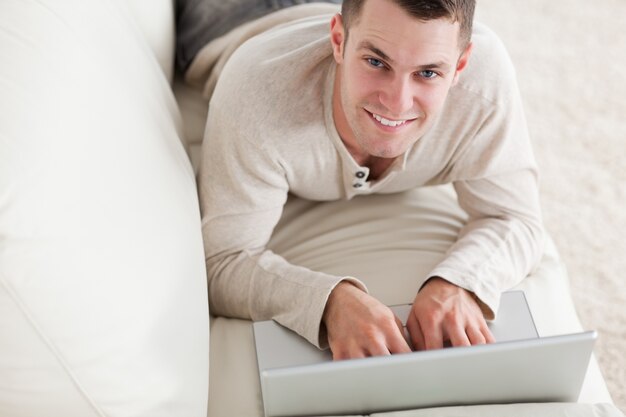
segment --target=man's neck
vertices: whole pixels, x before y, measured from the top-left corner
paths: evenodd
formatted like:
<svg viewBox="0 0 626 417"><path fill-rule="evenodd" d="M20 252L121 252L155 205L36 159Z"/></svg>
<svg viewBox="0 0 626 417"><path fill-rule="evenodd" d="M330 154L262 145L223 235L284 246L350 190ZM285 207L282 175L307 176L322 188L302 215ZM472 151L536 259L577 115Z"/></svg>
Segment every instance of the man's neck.
<svg viewBox="0 0 626 417"><path fill-rule="evenodd" d="M370 161L368 165L366 165L370 170L369 180L376 180L380 179L387 170L388 170L395 160L395 158L386 158L370 157Z"/></svg>
<svg viewBox="0 0 626 417"><path fill-rule="evenodd" d="M355 161L358 165L369 168L370 173L369 174L368 179L372 181L377 180L385 173L394 162L396 158L384 158L368 155L365 156L356 154L351 151L349 147L346 147Z"/></svg>

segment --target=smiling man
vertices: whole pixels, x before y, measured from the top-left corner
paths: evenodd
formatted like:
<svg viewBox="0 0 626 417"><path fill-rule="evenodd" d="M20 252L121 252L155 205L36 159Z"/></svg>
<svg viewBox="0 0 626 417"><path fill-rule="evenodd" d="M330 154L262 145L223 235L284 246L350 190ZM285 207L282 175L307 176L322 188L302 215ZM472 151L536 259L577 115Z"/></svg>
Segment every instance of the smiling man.
<svg viewBox="0 0 626 417"><path fill-rule="evenodd" d="M378 174L384 172L393 159L403 154L429 129L440 111L450 88L466 65L471 51L471 44L466 33L461 40L459 23L442 18L420 22L414 21L421 16L411 16L399 5L382 1L356 2L355 7L346 2L345 20L338 14L331 20L331 41L337 68L333 96L333 113L337 129L342 139L358 163L374 166ZM471 10L465 10L469 15L471 19Z"/></svg>
<svg viewBox="0 0 626 417"><path fill-rule="evenodd" d="M493 342L485 320L494 317L501 292L519 283L538 261L543 244L535 168L513 69L504 49L493 33L481 26L473 27L474 0L345 0L340 13L322 14L316 5L295 6L246 24L245 33L263 32L238 47L221 72L210 104L199 180L211 314L260 320L273 318L322 348L328 343L336 359L380 355L443 347L446 342L458 346ZM414 277L423 284L415 297L407 324L408 338L391 310L369 294L358 276L336 276L294 265L266 248L290 194L307 200L330 201L377 193L388 194L451 182L469 219L443 260L426 276ZM190 68L190 73L208 73L202 52ZM245 38L234 32L235 41Z"/></svg>

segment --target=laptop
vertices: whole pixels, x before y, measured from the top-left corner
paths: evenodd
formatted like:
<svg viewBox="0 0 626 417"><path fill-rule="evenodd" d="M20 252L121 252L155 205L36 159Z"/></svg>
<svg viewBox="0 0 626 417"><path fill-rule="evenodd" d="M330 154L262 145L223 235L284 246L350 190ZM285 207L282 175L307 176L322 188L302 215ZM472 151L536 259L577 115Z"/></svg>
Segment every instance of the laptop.
<svg viewBox="0 0 626 417"><path fill-rule="evenodd" d="M496 340L494 344L452 348L332 362L330 350L319 350L303 338L273 321L255 322L253 327L265 417L362 414L439 406L527 402L577 402L597 334L593 331L566 335L539 338L523 291L510 291L502 294L501 303L496 320L488 324ZM410 310L410 304L390 307L405 324Z"/></svg>

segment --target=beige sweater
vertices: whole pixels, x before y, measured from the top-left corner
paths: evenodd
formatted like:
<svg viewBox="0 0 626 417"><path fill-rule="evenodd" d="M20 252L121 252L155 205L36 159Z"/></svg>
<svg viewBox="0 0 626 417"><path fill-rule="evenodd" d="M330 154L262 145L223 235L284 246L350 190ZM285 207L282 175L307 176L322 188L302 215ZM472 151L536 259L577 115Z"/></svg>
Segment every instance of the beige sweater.
<svg viewBox="0 0 626 417"><path fill-rule="evenodd" d="M476 294L488 319L497 311L501 292L519 283L538 261L543 244L536 171L514 71L503 45L491 31L476 23L473 36L474 48L470 63L448 97L443 112L432 128L377 181L368 181L368 168L359 166L345 148L334 126L331 103L335 69L328 32L331 14L300 19L262 33L238 48L223 68L211 100L203 147L203 158L199 180L211 314L263 320L271 318L301 334L318 347L327 343L320 335L320 322L328 295L338 282L348 278L359 285L358 277L332 276L293 265L265 248L282 213L289 192L310 200L328 201L375 193L393 193L435 184L454 183L460 205L469 214L469 221L444 259L428 276L439 276Z"/></svg>

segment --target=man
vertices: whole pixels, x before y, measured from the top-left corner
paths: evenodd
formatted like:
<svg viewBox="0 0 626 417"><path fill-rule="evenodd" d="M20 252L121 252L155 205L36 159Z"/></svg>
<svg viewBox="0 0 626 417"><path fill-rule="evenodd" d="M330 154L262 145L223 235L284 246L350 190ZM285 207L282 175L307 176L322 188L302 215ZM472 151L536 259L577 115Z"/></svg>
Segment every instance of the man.
<svg viewBox="0 0 626 417"><path fill-rule="evenodd" d="M513 71L501 44L485 27L476 28L472 37L473 1L346 0L340 14L315 16L289 22L256 36L238 48L225 65L212 96L203 147L203 161L199 179L211 312L215 314L260 320L272 318L322 347L328 342L335 359L381 355L444 347L445 342L458 346L493 342L485 320L494 317L501 291L513 286L526 276L538 260L543 243L534 164ZM444 259L426 278L415 298L407 324L408 340L393 312L369 294L357 277L333 276L294 265L265 248L290 193L306 199L329 201L376 193L402 192L416 187L453 182L460 203L470 218Z"/></svg>

